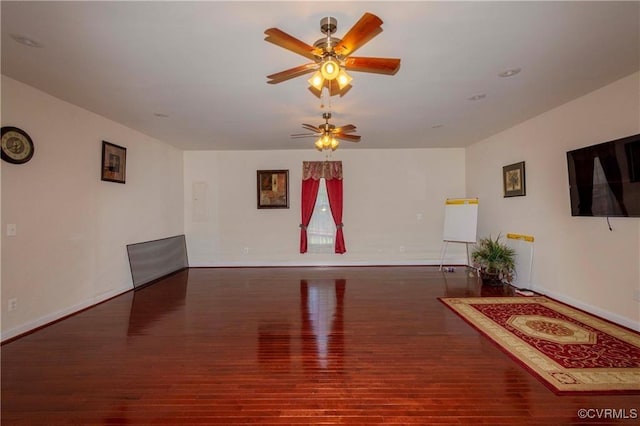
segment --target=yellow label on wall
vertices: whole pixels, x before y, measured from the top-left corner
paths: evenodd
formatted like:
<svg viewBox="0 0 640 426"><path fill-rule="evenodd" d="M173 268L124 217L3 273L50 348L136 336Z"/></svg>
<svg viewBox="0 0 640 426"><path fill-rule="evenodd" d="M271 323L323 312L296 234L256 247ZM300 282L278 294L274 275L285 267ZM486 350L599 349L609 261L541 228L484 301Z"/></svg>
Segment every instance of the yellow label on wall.
<svg viewBox="0 0 640 426"><path fill-rule="evenodd" d="M478 198L469 198L467 199L447 199L446 202L447 205L460 204L478 204Z"/></svg>
<svg viewBox="0 0 640 426"><path fill-rule="evenodd" d="M516 239L523 240L529 242L534 242L534 236L528 235L518 234L512 233L508 233L506 236L507 238L512 239Z"/></svg>

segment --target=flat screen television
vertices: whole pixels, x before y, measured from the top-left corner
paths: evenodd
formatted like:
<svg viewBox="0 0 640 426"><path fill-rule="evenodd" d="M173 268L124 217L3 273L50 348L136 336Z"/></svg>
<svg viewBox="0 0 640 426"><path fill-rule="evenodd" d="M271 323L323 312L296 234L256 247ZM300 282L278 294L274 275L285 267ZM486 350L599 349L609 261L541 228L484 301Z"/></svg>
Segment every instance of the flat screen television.
<svg viewBox="0 0 640 426"><path fill-rule="evenodd" d="M568 173L572 216L629 217L640 217L640 134L635 135L574 150L567 152Z"/></svg>

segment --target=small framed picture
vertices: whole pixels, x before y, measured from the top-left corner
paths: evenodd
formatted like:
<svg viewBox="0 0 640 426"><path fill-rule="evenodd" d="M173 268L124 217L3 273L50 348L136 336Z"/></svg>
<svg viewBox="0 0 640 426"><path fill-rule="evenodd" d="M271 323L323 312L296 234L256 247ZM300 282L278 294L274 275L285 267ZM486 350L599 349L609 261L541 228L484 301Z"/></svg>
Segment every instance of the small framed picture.
<svg viewBox="0 0 640 426"><path fill-rule="evenodd" d="M104 141L102 143L101 180L125 184L126 178L126 148Z"/></svg>
<svg viewBox="0 0 640 426"><path fill-rule="evenodd" d="M504 197L526 196L525 175L525 161L503 167L503 177Z"/></svg>
<svg viewBox="0 0 640 426"><path fill-rule="evenodd" d="M289 170L257 170L257 209L280 208L289 208Z"/></svg>

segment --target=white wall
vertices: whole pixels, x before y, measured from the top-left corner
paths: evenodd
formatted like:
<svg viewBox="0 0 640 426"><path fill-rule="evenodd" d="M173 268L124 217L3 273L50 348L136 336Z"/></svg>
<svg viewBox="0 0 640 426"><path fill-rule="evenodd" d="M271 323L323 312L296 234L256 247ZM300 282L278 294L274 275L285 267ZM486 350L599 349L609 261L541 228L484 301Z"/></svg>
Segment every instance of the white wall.
<svg viewBox="0 0 640 426"><path fill-rule="evenodd" d="M36 155L27 163L19 166L2 162L2 293L1 297L2 339L6 339L127 290L132 286L125 244L154 239L183 233L183 165L182 152L156 140L11 79L2 76L2 126L16 126L26 131L34 141ZM126 185L100 181L101 144L103 140L127 147ZM17 224L17 236L6 237L6 224ZM8 299L18 298L18 308L8 313Z"/></svg>
<svg viewBox="0 0 640 426"><path fill-rule="evenodd" d="M190 266L254 265L438 264L439 260L444 220L444 202L447 197L465 197L465 149L367 150L336 150L331 159L343 161L344 177L344 230L347 254L299 254L301 171L303 161L323 161L324 155L313 150L311 140L309 150L214 152L210 151L184 152L185 233L187 237ZM290 176L290 209L257 209L256 171L264 169L288 169ZM465 263L464 246L448 249L448 262ZM206 188L199 200L194 200L194 188Z"/></svg>
<svg viewBox="0 0 640 426"><path fill-rule="evenodd" d="M565 151L640 132L640 76L635 74L465 149L367 150L337 150L332 159L344 161L345 222L346 255L299 254L299 240L301 163L306 160L321 161L325 156L312 150L265 151L181 152L166 144L2 76L2 124L24 128L35 141L36 156L26 165L1 164L2 219L1 326L3 340L132 288L125 245L186 232L191 266L279 265L438 264L446 197L480 196L479 235L513 232L535 235L534 289L637 329L640 322L640 304L634 299L640 290L640 219L612 218L613 233L602 218L575 218L570 216ZM256 173L260 169L290 169L290 209L256 209ZM101 140L127 146L127 183L123 185L99 181ZM527 197L502 198L502 166L526 160ZM446 262L461 263L465 261L464 247L451 247ZM17 224L18 235L8 238L4 232L8 223ZM18 309L8 313L7 302L17 297ZM205 188L194 202L194 187Z"/></svg>
<svg viewBox="0 0 640 426"><path fill-rule="evenodd" d="M534 289L556 298L636 329L640 329L640 303L636 298L640 289L640 218L610 218L613 231L609 231L605 218L572 217L570 213L566 152L573 149L640 133L640 74L636 73L467 148L466 184L468 192L479 195L481 202L479 213L479 236L510 232L530 234L536 238L532 281ZM526 161L526 197L502 198L502 167L520 161Z"/></svg>

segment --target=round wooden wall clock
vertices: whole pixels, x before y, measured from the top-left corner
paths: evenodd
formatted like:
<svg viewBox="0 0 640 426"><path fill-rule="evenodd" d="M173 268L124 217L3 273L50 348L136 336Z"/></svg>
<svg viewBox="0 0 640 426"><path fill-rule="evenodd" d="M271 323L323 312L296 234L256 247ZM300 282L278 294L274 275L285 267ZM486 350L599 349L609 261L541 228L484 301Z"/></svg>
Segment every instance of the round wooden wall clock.
<svg viewBox="0 0 640 426"><path fill-rule="evenodd" d="M9 163L18 164L22 164L27 162L32 158L34 151L33 141L27 133L21 129L7 126L1 128L1 158Z"/></svg>

